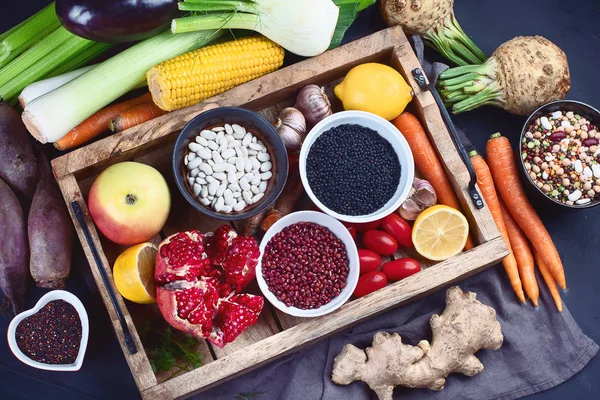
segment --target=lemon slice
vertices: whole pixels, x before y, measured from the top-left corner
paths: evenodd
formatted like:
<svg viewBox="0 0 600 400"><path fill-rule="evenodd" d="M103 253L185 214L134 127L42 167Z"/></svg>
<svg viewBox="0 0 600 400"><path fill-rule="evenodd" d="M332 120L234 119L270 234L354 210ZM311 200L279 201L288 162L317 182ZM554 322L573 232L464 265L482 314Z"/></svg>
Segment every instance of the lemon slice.
<svg viewBox="0 0 600 400"><path fill-rule="evenodd" d="M155 297L154 274L157 248L151 243L142 243L127 249L118 256L113 268L113 274L115 283L118 290L123 297L133 302L141 304L148 304L156 302Z"/></svg>
<svg viewBox="0 0 600 400"><path fill-rule="evenodd" d="M412 238L415 248L419 254L431 260L440 261L447 259L461 252L466 243L469 231L468 221L462 213L451 207L443 205L437 205L429 208L419 215L414 224L412 234Z"/></svg>

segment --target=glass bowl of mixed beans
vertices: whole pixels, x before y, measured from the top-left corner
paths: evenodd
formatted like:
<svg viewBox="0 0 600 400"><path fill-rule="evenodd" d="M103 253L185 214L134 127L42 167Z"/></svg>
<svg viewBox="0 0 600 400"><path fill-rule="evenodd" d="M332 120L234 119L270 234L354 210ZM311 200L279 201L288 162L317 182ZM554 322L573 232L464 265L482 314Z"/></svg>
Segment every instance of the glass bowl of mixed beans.
<svg viewBox="0 0 600 400"><path fill-rule="evenodd" d="M600 204L600 112L589 105L575 101L563 100L549 103L541 107L532 114L524 125L520 140L521 165L528 180L546 198L559 205L571 208L586 208Z"/></svg>

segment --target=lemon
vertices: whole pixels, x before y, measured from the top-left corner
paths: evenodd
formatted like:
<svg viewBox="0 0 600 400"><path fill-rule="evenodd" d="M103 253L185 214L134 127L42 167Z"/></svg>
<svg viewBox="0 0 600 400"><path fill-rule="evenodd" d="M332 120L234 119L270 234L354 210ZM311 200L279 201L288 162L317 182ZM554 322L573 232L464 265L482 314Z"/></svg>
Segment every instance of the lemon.
<svg viewBox="0 0 600 400"><path fill-rule="evenodd" d="M151 243L142 243L127 249L120 254L115 262L113 269L113 274L115 283L118 290L123 297L133 302L143 304L148 304L156 302L155 297L154 272L157 248Z"/></svg>
<svg viewBox="0 0 600 400"><path fill-rule="evenodd" d="M387 120L391 120L400 115L411 100L413 95L412 90L398 71L386 65L377 63L367 63L356 66L350 70L343 81L334 88L335 95L342 101L345 110L359 110L373 113L382 117Z"/></svg>
<svg viewBox="0 0 600 400"><path fill-rule="evenodd" d="M415 248L419 254L431 260L438 261L444 260L453 256L461 252L466 243L469 231L468 221L462 213L451 207L443 205L436 205L427 209L418 216L413 227L412 238Z"/></svg>

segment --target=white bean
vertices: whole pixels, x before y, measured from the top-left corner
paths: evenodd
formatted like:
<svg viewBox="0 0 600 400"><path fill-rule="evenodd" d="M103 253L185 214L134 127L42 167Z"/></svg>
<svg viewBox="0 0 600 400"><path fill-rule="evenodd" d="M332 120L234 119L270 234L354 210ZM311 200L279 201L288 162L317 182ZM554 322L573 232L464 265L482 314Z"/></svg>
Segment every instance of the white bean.
<svg viewBox="0 0 600 400"><path fill-rule="evenodd" d="M260 151L264 149L264 146L261 145L257 143L250 143L248 147L253 150Z"/></svg>
<svg viewBox="0 0 600 400"><path fill-rule="evenodd" d="M270 156L269 153L265 152L262 152L257 155L258 160L264 162L265 162L270 160Z"/></svg>
<svg viewBox="0 0 600 400"><path fill-rule="evenodd" d="M251 192L249 191L245 191L241 193L244 200L247 204L252 204L252 197L253 197Z"/></svg>
<svg viewBox="0 0 600 400"><path fill-rule="evenodd" d="M258 187L254 185L252 185L250 189L252 193L256 194L260 193L260 191Z"/></svg>
<svg viewBox="0 0 600 400"><path fill-rule="evenodd" d="M259 174L256 174L250 183L253 185L257 185L260 184L261 180L261 178Z"/></svg>
<svg viewBox="0 0 600 400"><path fill-rule="evenodd" d="M241 157L238 157L236 160L236 169L243 172L245 169L245 159Z"/></svg>
<svg viewBox="0 0 600 400"><path fill-rule="evenodd" d="M228 140L229 143L236 141L235 137L233 135L228 134L224 137Z"/></svg>
<svg viewBox="0 0 600 400"><path fill-rule="evenodd" d="M254 195L252 199L252 203L256 203L257 202L264 197L264 193L259 193L255 195Z"/></svg>
<svg viewBox="0 0 600 400"><path fill-rule="evenodd" d="M236 201L234 197L233 198L233 193L230 189L226 189L223 194L224 200L225 200L225 204L231 206L235 205Z"/></svg>
<svg viewBox="0 0 600 400"><path fill-rule="evenodd" d="M190 175L191 177L195 177L199 175L200 172L198 168L195 168L190 171Z"/></svg>
<svg viewBox="0 0 600 400"><path fill-rule="evenodd" d="M199 169L208 176L213 174L213 168L207 163L202 163L199 165Z"/></svg>
<svg viewBox="0 0 600 400"><path fill-rule="evenodd" d="M197 196L199 195L202 188L200 184L195 183L193 186L193 192L195 196Z"/></svg>
<svg viewBox="0 0 600 400"><path fill-rule="evenodd" d="M213 140L215 139L217 135L214 131L208 130L203 130L202 132L201 130L200 136L208 140Z"/></svg>
<svg viewBox="0 0 600 400"><path fill-rule="evenodd" d="M193 185L195 182L195 178L193 177L188 177L188 182L190 186L194 186Z"/></svg>
<svg viewBox="0 0 600 400"><path fill-rule="evenodd" d="M256 157L250 157L250 160L252 164L252 170L259 170L261 165L261 164L258 158Z"/></svg>
<svg viewBox="0 0 600 400"><path fill-rule="evenodd" d="M221 212L227 214L231 213L232 209L233 209L232 206L224 205L221 211Z"/></svg>
<svg viewBox="0 0 600 400"><path fill-rule="evenodd" d="M188 148L193 152L195 152L199 150L203 149L204 146L201 145L195 142L191 142L190 144L189 142Z"/></svg>
<svg viewBox="0 0 600 400"><path fill-rule="evenodd" d="M249 153L248 154L248 149L245 147L241 147L240 150L241 148L242 157L248 157Z"/></svg>
<svg viewBox="0 0 600 400"><path fill-rule="evenodd" d="M227 179L227 175L223 172L217 172L219 173L214 173L213 176L214 177L219 180L222 181Z"/></svg>
<svg viewBox="0 0 600 400"><path fill-rule="evenodd" d="M230 182L229 187L233 192L241 192L241 188L238 183L231 183Z"/></svg>
<svg viewBox="0 0 600 400"><path fill-rule="evenodd" d="M261 178L264 182L265 181L271 178L272 177L272 173L269 171L265 172L261 174Z"/></svg>
<svg viewBox="0 0 600 400"><path fill-rule="evenodd" d="M210 142L209 140L207 147L212 150L217 150L219 146L216 142L211 140Z"/></svg>
<svg viewBox="0 0 600 400"><path fill-rule="evenodd" d="M223 195L223 194L227 188L227 183L225 182L221 182L218 189L217 188L216 196L220 196Z"/></svg>
<svg viewBox="0 0 600 400"><path fill-rule="evenodd" d="M223 163L224 161L223 157L221 155L218 151L213 151L212 154L212 159L213 159L215 163Z"/></svg>
<svg viewBox="0 0 600 400"><path fill-rule="evenodd" d="M224 205L224 201L223 197L218 197L218 199L214 206L215 211L219 212L223 209Z"/></svg>
<svg viewBox="0 0 600 400"><path fill-rule="evenodd" d="M216 136L215 140L218 144L220 142L221 138L223 138L225 134L225 132L221 131L219 131Z"/></svg>
<svg viewBox="0 0 600 400"><path fill-rule="evenodd" d="M210 204L210 200L207 198L202 198L199 200L202 205L207 206Z"/></svg>
<svg viewBox="0 0 600 400"><path fill-rule="evenodd" d="M241 195L241 191L236 191L238 192L234 192L233 195L234 198L239 198Z"/></svg>
<svg viewBox="0 0 600 400"><path fill-rule="evenodd" d="M188 164L188 156L187 154L184 158L184 165L187 166Z"/></svg>
<svg viewBox="0 0 600 400"><path fill-rule="evenodd" d="M216 150L219 151L221 153L228 148L228 145L220 145L218 149Z"/></svg>
<svg viewBox="0 0 600 400"><path fill-rule="evenodd" d="M216 180L210 183L208 188L209 194L214 196L216 193L220 184L220 182Z"/></svg>
<svg viewBox="0 0 600 400"><path fill-rule="evenodd" d="M247 151L246 149L246 153L250 156L256 156L258 153L258 151L252 149L248 149Z"/></svg>
<svg viewBox="0 0 600 400"><path fill-rule="evenodd" d="M270 162L266 162L261 165L260 170L262 172L266 172L271 170L272 168L272 163Z"/></svg>
<svg viewBox="0 0 600 400"><path fill-rule="evenodd" d="M192 170L197 169L202 162L203 160L200 158L195 158L195 159L188 162L187 166L188 170Z"/></svg>
<svg viewBox="0 0 600 400"><path fill-rule="evenodd" d="M235 156L236 154L235 150L227 148L221 152L222 157L226 160L230 158Z"/></svg>
<svg viewBox="0 0 600 400"><path fill-rule="evenodd" d="M234 205L233 210L238 212L243 210L247 205L245 201L244 200L240 200Z"/></svg>
<svg viewBox="0 0 600 400"><path fill-rule="evenodd" d="M249 158L245 158L245 172L249 172L252 171L252 164Z"/></svg>
<svg viewBox="0 0 600 400"><path fill-rule="evenodd" d="M262 194L263 193L265 192L267 187L267 183L266 181L262 181L259 185L259 190Z"/></svg>
<svg viewBox="0 0 600 400"><path fill-rule="evenodd" d="M225 128L221 126L217 126L219 127L210 128L215 132L217 132L217 133L225 130Z"/></svg>
<svg viewBox="0 0 600 400"><path fill-rule="evenodd" d="M200 194L202 198L204 198L208 196L208 187L204 186L201 190L201 193Z"/></svg>
<svg viewBox="0 0 600 400"><path fill-rule="evenodd" d="M203 178L197 177L195 181L197 183L202 185L206 185L207 183L207 181Z"/></svg>
<svg viewBox="0 0 600 400"><path fill-rule="evenodd" d="M211 159L212 155L210 150L206 149L201 149L203 150L199 150L195 153L201 158L207 160Z"/></svg>
<svg viewBox="0 0 600 400"><path fill-rule="evenodd" d="M250 172L246 174L245 173L244 178L245 178L247 182L251 182L254 178L256 176L252 173Z"/></svg>
<svg viewBox="0 0 600 400"><path fill-rule="evenodd" d="M238 180L242 178L243 177L245 173L242 171L237 171L235 174L238 179Z"/></svg>
<svg viewBox="0 0 600 400"><path fill-rule="evenodd" d="M231 134L233 133L233 129L231 125L229 124L225 124L225 130L227 134Z"/></svg>
<svg viewBox="0 0 600 400"><path fill-rule="evenodd" d="M198 176L202 178L206 178L207 175L203 172L199 172Z"/></svg>
<svg viewBox="0 0 600 400"><path fill-rule="evenodd" d="M208 183L212 183L212 182L216 181L216 178L215 178L211 176L208 176L204 179L206 179Z"/></svg>
<svg viewBox="0 0 600 400"><path fill-rule="evenodd" d="M251 190L250 189L250 186L246 179L243 177L239 180L239 184L242 190L247 191Z"/></svg>
<svg viewBox="0 0 600 400"><path fill-rule="evenodd" d="M257 139L254 135L252 138L252 143L257 143Z"/></svg>
<svg viewBox="0 0 600 400"><path fill-rule="evenodd" d="M247 147L251 142L253 137L251 133L247 132L242 141L242 145L245 147Z"/></svg>
<svg viewBox="0 0 600 400"><path fill-rule="evenodd" d="M235 165L237 159L236 157L232 157L226 161L229 164Z"/></svg>
<svg viewBox="0 0 600 400"><path fill-rule="evenodd" d="M223 163L219 163L215 164L213 168L214 172L224 172L227 170L227 166L229 166L229 164L222 162Z"/></svg>
<svg viewBox="0 0 600 400"><path fill-rule="evenodd" d="M238 179L235 172L229 172L227 176L228 178L228 182L231 184L237 184L238 180Z"/></svg>
<svg viewBox="0 0 600 400"><path fill-rule="evenodd" d="M203 146L207 146L208 144L208 140L200 136L197 136L195 139L195 141L199 144Z"/></svg>
<svg viewBox="0 0 600 400"><path fill-rule="evenodd" d="M190 161L196 158L197 157L195 153L190 153L186 156L188 157L188 161Z"/></svg>
<svg viewBox="0 0 600 400"><path fill-rule="evenodd" d="M212 167L213 166L214 166L215 163L214 162L212 159L209 159L205 161Z"/></svg>
<svg viewBox="0 0 600 400"><path fill-rule="evenodd" d="M219 146L225 146L229 147L229 140L228 142L227 137L224 137L219 140Z"/></svg>
<svg viewBox="0 0 600 400"><path fill-rule="evenodd" d="M229 173L229 172L233 172L235 173L237 171L236 166L228 163L226 163L226 169L225 171Z"/></svg>

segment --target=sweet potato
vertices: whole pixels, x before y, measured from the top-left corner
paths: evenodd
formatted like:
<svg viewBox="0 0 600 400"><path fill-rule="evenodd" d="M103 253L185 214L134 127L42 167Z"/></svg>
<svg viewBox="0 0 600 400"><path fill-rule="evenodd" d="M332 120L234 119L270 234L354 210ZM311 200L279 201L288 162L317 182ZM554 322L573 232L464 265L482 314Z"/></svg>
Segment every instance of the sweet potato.
<svg viewBox="0 0 600 400"><path fill-rule="evenodd" d="M31 251L30 260L30 272L38 287L58 289L64 287L70 271L73 229L65 204L51 173L48 161L42 152L38 152L38 171L39 181L33 198L28 220L28 232Z"/></svg>
<svg viewBox="0 0 600 400"><path fill-rule="evenodd" d="M0 227L2 239L0 242L0 287L6 297L10 300L15 314L21 312L23 308L27 281L27 267L28 247L26 227L22 208L16 196L10 187L0 177Z"/></svg>
<svg viewBox="0 0 600 400"><path fill-rule="evenodd" d="M29 138L30 136L24 126L18 113L6 103L0 103L0 175L18 194L22 194L28 198L32 197L35 191L37 179L37 164L35 155Z"/></svg>

